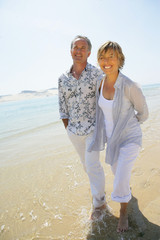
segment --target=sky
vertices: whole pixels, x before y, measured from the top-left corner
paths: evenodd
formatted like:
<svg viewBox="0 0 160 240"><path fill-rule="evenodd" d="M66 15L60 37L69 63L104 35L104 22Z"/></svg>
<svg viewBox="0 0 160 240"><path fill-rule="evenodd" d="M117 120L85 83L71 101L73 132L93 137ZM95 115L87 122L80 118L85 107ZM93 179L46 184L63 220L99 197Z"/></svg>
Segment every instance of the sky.
<svg viewBox="0 0 160 240"><path fill-rule="evenodd" d="M72 66L72 59L70 53L70 43L76 35L82 35L86 36L91 40L92 46L92 55L88 58L88 62L98 67L96 56L100 46L108 40L115 41L121 46L126 59L124 68L122 69L122 73L141 85L156 83L160 83L160 62L159 58L160 54L160 0L62 0L0 0L0 95L16 94L24 90L31 90L40 91L58 86L58 77Z"/></svg>

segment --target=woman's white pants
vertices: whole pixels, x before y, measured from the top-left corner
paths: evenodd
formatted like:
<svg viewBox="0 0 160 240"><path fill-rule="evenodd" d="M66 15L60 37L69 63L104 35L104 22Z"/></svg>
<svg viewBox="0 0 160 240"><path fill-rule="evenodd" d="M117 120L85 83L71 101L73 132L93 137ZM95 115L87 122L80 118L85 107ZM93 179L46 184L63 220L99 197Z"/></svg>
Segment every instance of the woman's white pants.
<svg viewBox="0 0 160 240"><path fill-rule="evenodd" d="M121 148L120 149L119 157L117 162L111 166L112 171L115 176L114 180L113 191L111 195L112 200L118 202L123 203L127 203L131 199L131 195L130 184L129 185L131 174L132 168L135 161L139 153L140 147L139 145L132 143L130 144L128 144Z"/></svg>
<svg viewBox="0 0 160 240"><path fill-rule="evenodd" d="M71 141L76 150L79 155L84 168L89 178L91 190L93 200L93 204L94 208L102 206L106 201L105 196L105 177L103 169L99 160L99 152L95 151L89 152L87 150L90 144L92 137L93 132L88 135L80 136L74 134L70 131L69 131L67 127L67 131L69 138Z"/></svg>

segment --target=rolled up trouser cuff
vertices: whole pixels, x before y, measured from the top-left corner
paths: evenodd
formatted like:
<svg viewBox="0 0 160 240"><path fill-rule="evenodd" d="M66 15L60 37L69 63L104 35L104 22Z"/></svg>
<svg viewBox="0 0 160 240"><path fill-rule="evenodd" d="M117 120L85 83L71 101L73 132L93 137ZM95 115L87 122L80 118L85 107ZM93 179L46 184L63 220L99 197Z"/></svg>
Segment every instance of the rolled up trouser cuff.
<svg viewBox="0 0 160 240"><path fill-rule="evenodd" d="M131 200L132 196L131 193L130 194L122 197L117 196L113 196L113 194L111 194L111 199L114 201L121 203L127 203Z"/></svg>
<svg viewBox="0 0 160 240"><path fill-rule="evenodd" d="M102 206L106 203L106 199L105 195L99 199L93 197L93 206L94 208L98 208Z"/></svg>

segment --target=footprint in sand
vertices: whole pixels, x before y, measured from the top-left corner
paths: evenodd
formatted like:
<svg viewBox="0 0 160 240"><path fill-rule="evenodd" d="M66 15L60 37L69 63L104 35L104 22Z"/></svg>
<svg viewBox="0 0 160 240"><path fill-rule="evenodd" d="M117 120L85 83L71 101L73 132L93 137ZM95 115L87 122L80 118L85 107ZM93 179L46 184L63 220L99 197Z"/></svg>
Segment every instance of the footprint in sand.
<svg viewBox="0 0 160 240"><path fill-rule="evenodd" d="M153 175L160 175L160 169L158 168L152 168L151 171Z"/></svg>
<svg viewBox="0 0 160 240"><path fill-rule="evenodd" d="M160 174L160 169L158 168L152 168L150 172L152 173L149 175L147 180L144 185L145 188L150 186L151 185L153 181L153 177L159 176Z"/></svg>
<svg viewBox="0 0 160 240"><path fill-rule="evenodd" d="M150 187L150 182L147 180L144 185L144 188L146 188Z"/></svg>
<svg viewBox="0 0 160 240"><path fill-rule="evenodd" d="M139 168L137 167L133 169L132 174L135 176L140 176L144 174L144 172Z"/></svg>
<svg viewBox="0 0 160 240"><path fill-rule="evenodd" d="M160 198L156 198L155 200L151 201L143 211L143 213L149 220L150 221L155 224L159 224L160 222Z"/></svg>

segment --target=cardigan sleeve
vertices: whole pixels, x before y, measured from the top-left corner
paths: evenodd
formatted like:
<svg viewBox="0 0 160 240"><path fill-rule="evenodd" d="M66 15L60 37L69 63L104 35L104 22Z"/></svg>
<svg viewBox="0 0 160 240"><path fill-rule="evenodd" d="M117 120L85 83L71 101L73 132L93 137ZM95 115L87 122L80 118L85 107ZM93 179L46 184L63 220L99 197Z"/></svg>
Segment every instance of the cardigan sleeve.
<svg viewBox="0 0 160 240"><path fill-rule="evenodd" d="M136 112L136 116L139 122L142 123L146 120L147 120L147 119L149 115L148 108L145 97L142 92L141 88L139 87L137 83L133 83L130 87L129 92L129 96L131 103L132 103L134 108Z"/></svg>

